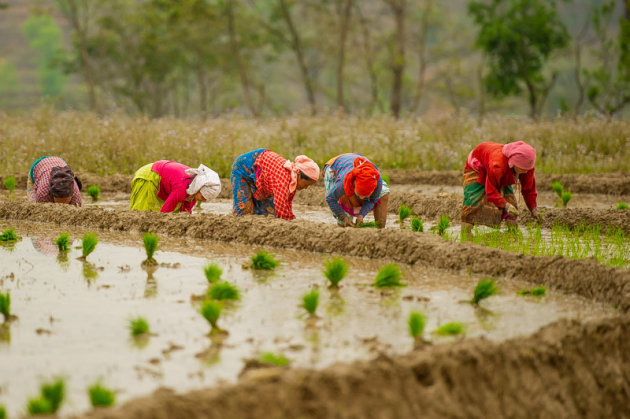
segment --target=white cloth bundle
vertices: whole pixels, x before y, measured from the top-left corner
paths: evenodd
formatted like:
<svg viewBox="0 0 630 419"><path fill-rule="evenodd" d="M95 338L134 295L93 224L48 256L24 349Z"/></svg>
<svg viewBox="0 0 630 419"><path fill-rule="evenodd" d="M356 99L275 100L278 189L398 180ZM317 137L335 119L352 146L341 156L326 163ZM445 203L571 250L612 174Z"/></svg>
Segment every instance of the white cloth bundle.
<svg viewBox="0 0 630 419"><path fill-rule="evenodd" d="M198 168L194 168L186 169L186 174L194 176L186 191L188 195L194 195L198 192L201 192L205 199L209 200L217 197L221 191L221 184L219 174L201 163Z"/></svg>

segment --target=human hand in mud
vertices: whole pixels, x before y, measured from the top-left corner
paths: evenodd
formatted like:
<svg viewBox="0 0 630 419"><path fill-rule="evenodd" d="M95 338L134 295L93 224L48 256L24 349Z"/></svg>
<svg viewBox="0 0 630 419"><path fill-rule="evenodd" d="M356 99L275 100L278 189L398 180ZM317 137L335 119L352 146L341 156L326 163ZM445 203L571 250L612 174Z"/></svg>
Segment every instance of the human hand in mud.
<svg viewBox="0 0 630 419"><path fill-rule="evenodd" d="M355 225L351 216L350 215L346 215L343 220L339 221L338 220L338 225L342 226L343 227L352 227Z"/></svg>
<svg viewBox="0 0 630 419"><path fill-rule="evenodd" d="M505 213L509 215L511 217L517 217L518 215L518 209L513 205L508 202L505 207Z"/></svg>
<svg viewBox="0 0 630 419"><path fill-rule="evenodd" d="M354 226L356 227L360 226L363 222L364 218L363 215L358 215L356 218L356 220Z"/></svg>
<svg viewBox="0 0 630 419"><path fill-rule="evenodd" d="M532 215L537 222L542 223L543 221L543 217L538 208L534 208L531 212Z"/></svg>

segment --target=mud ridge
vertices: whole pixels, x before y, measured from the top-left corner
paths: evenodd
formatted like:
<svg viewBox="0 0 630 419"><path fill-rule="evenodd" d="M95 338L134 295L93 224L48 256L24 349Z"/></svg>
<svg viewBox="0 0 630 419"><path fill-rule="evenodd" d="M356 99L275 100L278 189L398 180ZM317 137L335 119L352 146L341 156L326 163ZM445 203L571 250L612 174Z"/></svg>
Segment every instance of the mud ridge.
<svg viewBox="0 0 630 419"><path fill-rule="evenodd" d="M574 321L563 320L548 326L531 336L495 343L480 338L461 341L450 345L431 346L394 359L383 355L371 361L335 365L320 371L302 370L270 370L255 377L245 377L237 384L180 394L163 389L150 396L134 400L116 409L93 411L81 417L86 419L205 418L245 417L250 418L416 418L559 417L628 417L630 412L630 315L584 324Z"/></svg>
<svg viewBox="0 0 630 419"><path fill-rule="evenodd" d="M162 234L230 242L235 242L317 252L332 253L392 260L409 264L417 264L458 271L465 271L498 277L516 278L573 292L586 297L609 303L625 312L630 310L630 269L619 269L598 264L594 259L574 260L562 257L534 257L468 243L453 242L428 233L416 233L394 229L377 230L369 229L344 229L334 226L300 220L288 221L267 217L253 216L241 217L207 214L166 214L146 212L110 211L99 208L77 208L65 205L41 204L0 200L0 219L12 219L72 225L122 231L150 231Z"/></svg>

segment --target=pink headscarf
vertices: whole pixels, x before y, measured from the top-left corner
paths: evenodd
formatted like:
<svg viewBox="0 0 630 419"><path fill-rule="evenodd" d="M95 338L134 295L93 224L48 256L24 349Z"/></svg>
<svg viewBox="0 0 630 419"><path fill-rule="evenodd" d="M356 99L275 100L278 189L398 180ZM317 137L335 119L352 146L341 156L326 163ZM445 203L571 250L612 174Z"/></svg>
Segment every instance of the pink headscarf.
<svg viewBox="0 0 630 419"><path fill-rule="evenodd" d="M534 148L528 144L522 141L518 141L503 145L502 152L508 160L508 165L510 168L517 167L526 170L530 170L534 168L536 157L536 152Z"/></svg>
<svg viewBox="0 0 630 419"><path fill-rule="evenodd" d="M307 176L311 179L318 180L320 175L320 170L318 165L311 159L304 155L300 155L295 158L295 163L288 160L284 163L283 167L287 169L291 172L291 180L289 186L289 192L292 193L296 190L297 184L297 180L298 172L301 171Z"/></svg>

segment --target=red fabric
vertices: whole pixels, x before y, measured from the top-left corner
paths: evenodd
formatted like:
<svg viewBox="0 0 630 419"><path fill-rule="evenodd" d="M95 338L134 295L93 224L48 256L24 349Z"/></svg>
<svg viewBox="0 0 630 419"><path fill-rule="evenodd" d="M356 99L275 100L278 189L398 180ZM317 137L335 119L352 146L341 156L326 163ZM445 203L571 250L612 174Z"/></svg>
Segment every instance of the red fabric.
<svg viewBox="0 0 630 419"><path fill-rule="evenodd" d="M344 177L344 189L346 196L351 197L356 193L362 196L370 196L377 186L380 175L378 171L371 162L362 157L357 157L353 163L353 170Z"/></svg>
<svg viewBox="0 0 630 419"><path fill-rule="evenodd" d="M180 211L192 213L196 200L189 201L185 201L188 196L186 190L190 182L190 176L184 172L190 167L177 162L165 160L161 160L153 163L151 170L159 174L161 178L157 195L161 199L165 201L160 212L172 212L176 209L177 205L181 203Z"/></svg>
<svg viewBox="0 0 630 419"><path fill-rule="evenodd" d="M57 166L64 167L68 165L62 158L52 156L44 158L37 163L33 169L33 190L30 196L30 200L38 203L45 202L54 202L53 198L50 195L50 178L51 170ZM76 182L74 182L74 188L70 204L78 207L82 206L82 198Z"/></svg>
<svg viewBox="0 0 630 419"><path fill-rule="evenodd" d="M485 186L485 190L488 202L495 204L499 208L504 208L506 204L506 200L500 195L500 191L507 186L514 185L516 181L513 170L508 167L508 160L502 151L503 144L491 142L487 142L479 145L471 152L471 157L480 163L477 167L470 166L469 161L465 164L465 169L473 170L479 173L478 182ZM535 183L534 168L519 176L521 187L521 191L527 206L531 211L537 207L537 193Z"/></svg>
<svg viewBox="0 0 630 419"><path fill-rule="evenodd" d="M267 198L272 195L274 199L274 215L278 218L282 218L288 220L293 220L295 216L292 211L292 202L296 191L290 192L289 188L291 181L291 171L283 167L287 159L272 151L268 150L260 154L255 161L254 166L256 173L256 191L252 197L257 200L262 200Z"/></svg>

